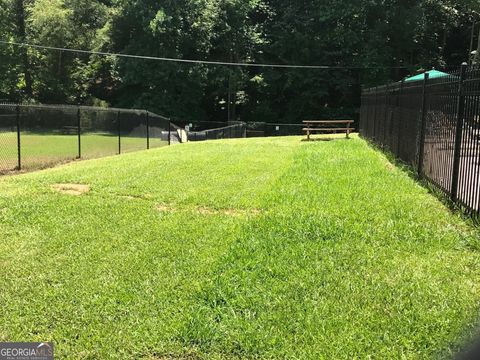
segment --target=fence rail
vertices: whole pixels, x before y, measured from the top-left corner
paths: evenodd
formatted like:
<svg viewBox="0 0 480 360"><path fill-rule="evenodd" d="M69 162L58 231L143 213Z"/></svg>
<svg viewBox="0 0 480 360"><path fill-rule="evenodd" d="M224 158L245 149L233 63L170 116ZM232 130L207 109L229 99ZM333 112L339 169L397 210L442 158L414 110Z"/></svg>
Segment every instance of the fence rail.
<svg viewBox="0 0 480 360"><path fill-rule="evenodd" d="M188 141L199 141L219 139L250 137L264 137L287 136L300 136L304 135L303 124L274 123L260 122L250 122L246 123L240 121L227 123L223 122L208 122L200 121L191 123L179 120L175 123L190 127L189 128L189 132Z"/></svg>
<svg viewBox="0 0 480 360"><path fill-rule="evenodd" d="M246 138L246 129L247 131L246 123L241 122L237 122L227 126L210 129L203 130L199 131L188 131L188 140L193 142L202 141L223 139Z"/></svg>
<svg viewBox="0 0 480 360"><path fill-rule="evenodd" d="M292 135L300 136L304 134L303 129L304 128L303 124L291 124L277 123L255 122L251 122L247 124L247 137L265 137L288 136L294 136Z"/></svg>
<svg viewBox="0 0 480 360"><path fill-rule="evenodd" d="M47 167L59 163L76 159L88 159L165 146L179 141L178 127L171 123L169 119L145 110L133 110L79 106L0 104L0 173L16 170L31 170Z"/></svg>
<svg viewBox="0 0 480 360"><path fill-rule="evenodd" d="M423 81L406 81L364 90L362 94L362 102L360 118L360 134L388 150L401 160L414 166L419 175L434 184L454 201L476 215L480 214L480 67L463 65L460 69L448 72L443 77L430 79L427 72Z"/></svg>

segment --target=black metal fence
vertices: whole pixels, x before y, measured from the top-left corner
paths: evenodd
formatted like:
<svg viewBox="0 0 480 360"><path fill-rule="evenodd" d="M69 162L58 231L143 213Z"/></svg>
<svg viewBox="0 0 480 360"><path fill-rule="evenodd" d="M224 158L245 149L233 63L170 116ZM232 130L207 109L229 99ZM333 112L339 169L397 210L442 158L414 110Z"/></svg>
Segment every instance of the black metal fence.
<svg viewBox="0 0 480 360"><path fill-rule="evenodd" d="M76 106L54 105L30 105L0 104L0 172L6 172L14 170L30 170L47 167L59 163L76 159L89 159L164 146L180 141L180 130L165 117L143 110L133 110Z"/></svg>
<svg viewBox="0 0 480 360"><path fill-rule="evenodd" d="M390 151L401 160L414 166L420 176L424 177L448 195L455 202L476 214L480 214L480 67L463 65L460 69L449 72L444 76L431 80L426 73L424 81L406 81L364 90L362 96L360 134Z"/></svg>
<svg viewBox="0 0 480 360"><path fill-rule="evenodd" d="M238 138L247 137L262 137L285 136L299 136L304 134L303 129L303 124L288 124L278 123L256 122L234 122L236 123L230 122L230 124L218 122L194 122L190 124L183 122L179 122L190 127L189 136L189 141L200 141L216 139Z"/></svg>

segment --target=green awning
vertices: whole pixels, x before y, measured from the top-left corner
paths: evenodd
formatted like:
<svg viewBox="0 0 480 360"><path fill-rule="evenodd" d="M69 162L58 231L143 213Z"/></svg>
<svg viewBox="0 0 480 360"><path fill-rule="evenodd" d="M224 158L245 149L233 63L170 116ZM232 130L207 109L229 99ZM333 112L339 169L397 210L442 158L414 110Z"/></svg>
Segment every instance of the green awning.
<svg viewBox="0 0 480 360"><path fill-rule="evenodd" d="M435 70L431 70L427 72L429 75L429 79L443 78L444 77L450 76L450 74ZM425 76L423 72L422 74L421 74L411 77L405 79L405 82L418 81L423 81Z"/></svg>

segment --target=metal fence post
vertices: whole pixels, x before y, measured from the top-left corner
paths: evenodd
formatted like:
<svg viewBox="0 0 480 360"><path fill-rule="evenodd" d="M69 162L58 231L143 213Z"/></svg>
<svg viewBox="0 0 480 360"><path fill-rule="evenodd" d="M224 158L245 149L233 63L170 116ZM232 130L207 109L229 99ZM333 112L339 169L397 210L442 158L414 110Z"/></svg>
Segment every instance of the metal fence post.
<svg viewBox="0 0 480 360"><path fill-rule="evenodd" d="M427 71L424 76L423 88L422 91L422 97L421 120L421 124L419 141L418 166L417 172L420 177L423 177L424 155L425 148L426 128L426 109L427 101L426 103L427 93L427 87L429 78L429 74Z"/></svg>
<svg viewBox="0 0 480 360"><path fill-rule="evenodd" d="M121 154L121 132L120 115L120 111L118 111L117 114L117 118L118 136L118 154Z"/></svg>
<svg viewBox="0 0 480 360"><path fill-rule="evenodd" d="M171 143L171 120L168 120L168 144L170 147Z"/></svg>
<svg viewBox="0 0 480 360"><path fill-rule="evenodd" d="M78 159L81 159L82 155L81 148L81 120L80 107L78 107L77 110L77 128L78 146Z"/></svg>
<svg viewBox="0 0 480 360"><path fill-rule="evenodd" d="M458 89L458 99L456 117L457 121L456 126L455 141L455 145L453 166L452 181L451 198L454 202L458 200L458 187L460 168L460 161L463 136L464 117L465 107L464 83L466 76L466 72L468 65L464 62L461 67L461 71Z"/></svg>
<svg viewBox="0 0 480 360"><path fill-rule="evenodd" d="M17 167L18 170L21 170L21 137L20 118L20 108L17 104L16 109L16 117L17 137L17 153L18 157L17 158L18 162Z"/></svg>
<svg viewBox="0 0 480 360"><path fill-rule="evenodd" d="M372 127L373 133L375 130L377 116L378 100L378 86L376 86L375 89L375 99L374 106L373 123L373 129Z"/></svg>
<svg viewBox="0 0 480 360"><path fill-rule="evenodd" d="M150 112L146 111L146 124L147 142L147 150L151 149L150 148L150 130L149 117L149 113Z"/></svg>
<svg viewBox="0 0 480 360"><path fill-rule="evenodd" d="M365 136L364 113L366 113L361 111L364 110L364 105L365 101L364 90L365 90L363 85L360 85L360 107L359 126L359 133L361 136Z"/></svg>
<svg viewBox="0 0 480 360"><path fill-rule="evenodd" d="M401 132L402 116L398 116L401 114L400 106L401 108L401 100L403 95L404 85L404 80L402 80L400 84L400 89L398 94L397 95L396 108L396 112L398 112L397 116L395 118L398 123L397 130L397 145L396 154L399 158L400 156L400 152Z"/></svg>
<svg viewBox="0 0 480 360"><path fill-rule="evenodd" d="M382 147L385 147L386 133L387 126L386 126L388 122L389 102L389 83L386 84L385 93L385 100L384 113L384 117L383 136Z"/></svg>

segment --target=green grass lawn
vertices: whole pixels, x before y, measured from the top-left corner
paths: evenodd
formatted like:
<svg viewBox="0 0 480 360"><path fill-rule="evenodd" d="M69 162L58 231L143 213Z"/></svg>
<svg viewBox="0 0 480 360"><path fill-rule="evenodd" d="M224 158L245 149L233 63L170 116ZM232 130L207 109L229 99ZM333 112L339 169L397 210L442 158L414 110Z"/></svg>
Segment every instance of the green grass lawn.
<svg viewBox="0 0 480 360"><path fill-rule="evenodd" d="M0 341L54 341L59 358L84 359L213 359L260 358L317 359L415 359L449 357L475 332L480 302L480 270L479 231L449 211L434 197L361 139L306 143L296 138L245 139L186 144L121 156L75 163L35 173L0 178ZM77 197L56 192L50 186L67 183L90 185L91 192Z"/></svg>
<svg viewBox="0 0 480 360"><path fill-rule="evenodd" d="M21 133L21 142L22 168L26 170L31 170L51 166L66 161L75 159L78 155L78 139L76 135L41 134L25 133ZM81 135L82 158L89 159L118 154L118 138L116 135L91 133L86 133ZM8 171L13 169L18 165L17 142L17 134L14 132L0 132L0 171ZM134 137L121 137L121 149L122 153L145 150L147 146L147 142L146 138ZM169 143L156 138L150 138L150 148L165 146Z"/></svg>

